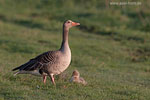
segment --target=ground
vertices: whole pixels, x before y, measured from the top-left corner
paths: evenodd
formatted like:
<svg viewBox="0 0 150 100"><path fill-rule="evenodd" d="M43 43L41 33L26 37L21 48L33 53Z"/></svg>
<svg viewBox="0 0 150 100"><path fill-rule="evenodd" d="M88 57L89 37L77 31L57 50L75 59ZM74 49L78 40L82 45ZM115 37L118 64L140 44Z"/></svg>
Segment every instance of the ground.
<svg viewBox="0 0 150 100"><path fill-rule="evenodd" d="M0 0L0 72L0 100L72 100L150 100L150 44L150 31L149 24L150 14L149 9L150 5L149 1L141 0L142 5L134 6L117 6L107 5L107 0L103 1L99 0L80 0L66 0L65 2L62 0L28 0L24 1L18 0ZM80 22L81 26L71 28L69 34L69 43L72 53L72 62L68 69L63 73L65 77L56 76L56 86L53 86L49 77L45 85L42 82L42 78L30 75L18 75L14 77L13 74L12 69L26 62L30 59L44 52L51 50L58 50L61 44L62 28L63 22L68 19L76 22ZM72 73L76 68L79 71L81 76L89 83L85 86L79 84L68 83Z"/></svg>

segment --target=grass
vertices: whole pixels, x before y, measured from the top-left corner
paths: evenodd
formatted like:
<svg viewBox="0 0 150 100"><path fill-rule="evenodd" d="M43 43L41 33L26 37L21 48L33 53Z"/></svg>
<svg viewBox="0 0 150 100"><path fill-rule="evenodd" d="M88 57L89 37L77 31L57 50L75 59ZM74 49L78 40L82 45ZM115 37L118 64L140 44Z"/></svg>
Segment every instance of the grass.
<svg viewBox="0 0 150 100"><path fill-rule="evenodd" d="M104 1L96 0L87 1L83 0L72 0L74 1L66 0L66 3L62 0L35 0L26 0L26 2L19 0L0 0L0 76L0 100L37 100L35 99L44 100L115 100L150 100L150 78L150 48L149 41L150 43L149 20L150 16L149 7L149 1L142 1L142 6L126 6L122 7L118 6L106 6ZM65 79L62 79L58 76L56 76L56 86L53 86L49 78L45 86L42 82L42 78L29 75L19 75L14 77L11 69L24 63L30 59L46 51L59 49L61 42L62 22L67 19L70 19L81 23L81 27L75 27L70 30L69 37L69 42L72 53L72 61L70 67L64 72L66 75ZM69 83L69 79L74 68L78 70L88 83L88 85L84 86L79 84Z"/></svg>

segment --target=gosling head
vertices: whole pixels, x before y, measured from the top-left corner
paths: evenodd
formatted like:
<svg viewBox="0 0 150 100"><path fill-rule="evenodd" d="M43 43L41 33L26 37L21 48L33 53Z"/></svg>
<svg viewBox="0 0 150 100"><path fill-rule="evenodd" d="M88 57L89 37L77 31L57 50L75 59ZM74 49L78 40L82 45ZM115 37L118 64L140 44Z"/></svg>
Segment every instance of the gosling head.
<svg viewBox="0 0 150 100"><path fill-rule="evenodd" d="M76 70L74 70L72 74L72 77L79 77L80 75L80 73Z"/></svg>

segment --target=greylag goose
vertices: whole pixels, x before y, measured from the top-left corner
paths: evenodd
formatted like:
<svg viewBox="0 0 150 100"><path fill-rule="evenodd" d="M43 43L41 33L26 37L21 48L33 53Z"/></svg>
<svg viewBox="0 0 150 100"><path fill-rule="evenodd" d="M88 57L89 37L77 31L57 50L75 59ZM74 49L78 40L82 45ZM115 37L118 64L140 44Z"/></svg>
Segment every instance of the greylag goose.
<svg viewBox="0 0 150 100"><path fill-rule="evenodd" d="M88 84L87 83L81 76L80 78L80 74L78 70L74 70L72 74L72 76L70 80L70 82L80 83L84 85Z"/></svg>
<svg viewBox="0 0 150 100"><path fill-rule="evenodd" d="M61 73L65 70L67 69L70 64L71 60L71 51L69 47L68 40L68 36L69 30L72 26L76 26L81 24L79 23L77 23L70 20L68 20L64 22L63 27L63 34L62 38L63 37L61 46L59 50L53 51L49 51L42 54L34 58L29 60L29 61L22 65L11 70L13 71L18 70L14 75L21 74L26 74L39 75L43 77L43 82L46 83L46 79L48 75L50 77L53 84L55 85L54 75L57 75Z"/></svg>

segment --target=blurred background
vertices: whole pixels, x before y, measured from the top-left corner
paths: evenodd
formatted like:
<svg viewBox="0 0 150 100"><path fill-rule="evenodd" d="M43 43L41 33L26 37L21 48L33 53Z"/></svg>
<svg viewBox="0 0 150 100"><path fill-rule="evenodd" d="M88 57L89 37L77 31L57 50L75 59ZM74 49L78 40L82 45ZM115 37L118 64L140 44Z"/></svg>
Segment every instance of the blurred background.
<svg viewBox="0 0 150 100"><path fill-rule="evenodd" d="M101 34L106 32L106 34L110 32L117 33L116 31L119 29L126 30L124 29L137 30L147 32L149 31L149 1L147 0L129 0L125 1L121 0L101 0L103 1L97 0L66 0L35 0L37 1L31 0L25 0L27 1L17 0L12 1L10 0L1 0L0 2L1 10L0 8L1 14L1 20L23 25L28 27L37 28L50 29L49 25L53 22L62 22L67 19L71 19L83 23L81 27L82 30L89 30L95 33L99 33ZM134 3L141 3L139 4L130 4L114 5L111 3L125 3L129 2Z"/></svg>
<svg viewBox="0 0 150 100"><path fill-rule="evenodd" d="M0 73L0 100L50 100L48 99L57 100L84 100L122 100L120 99L129 100L149 100L150 86L150 46L150 0L0 0ZM11 69L24 63L30 59L46 51L59 49L61 43L62 27L63 22L69 19L76 22L80 22L81 26L70 29L69 40L70 47L72 51L72 61L70 67L67 69L64 78L56 77L56 81L57 87L53 87L49 80L46 85L43 85L41 78L28 75L19 75L14 77ZM75 84L70 84L68 81L74 68L78 70L88 83L89 84L85 87Z"/></svg>

